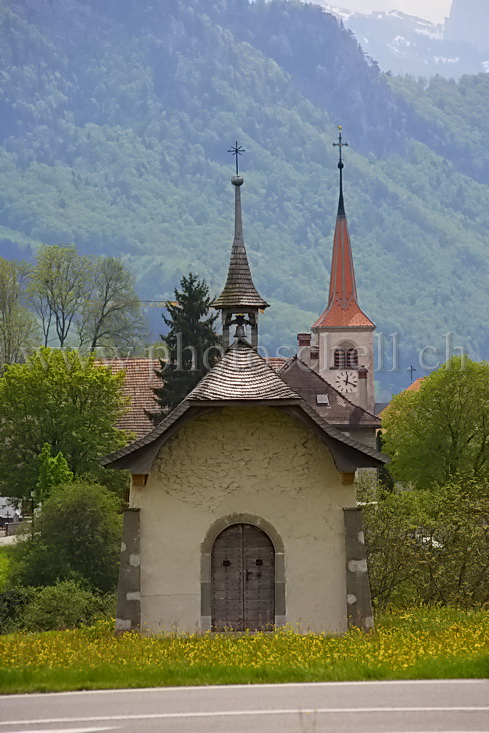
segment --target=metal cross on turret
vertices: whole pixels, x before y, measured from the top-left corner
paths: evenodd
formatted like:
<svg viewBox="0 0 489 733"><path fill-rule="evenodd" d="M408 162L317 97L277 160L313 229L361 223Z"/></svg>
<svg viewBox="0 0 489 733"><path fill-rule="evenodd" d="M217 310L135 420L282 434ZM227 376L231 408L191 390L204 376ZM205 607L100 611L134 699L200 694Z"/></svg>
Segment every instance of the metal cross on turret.
<svg viewBox="0 0 489 733"><path fill-rule="evenodd" d="M236 141L234 146L233 146L226 152L231 153L235 156L235 164L236 176L240 175L239 174L239 170L238 159L239 155L241 155L245 152L246 152L244 148L241 147L243 146L238 146L238 142Z"/></svg>
<svg viewBox="0 0 489 733"><path fill-rule="evenodd" d="M342 142L342 125L338 125L339 135L339 139L338 143L332 143L333 147L339 147L339 161L338 166L341 170L342 169L344 165L342 159L342 147L347 147L350 145L346 142Z"/></svg>

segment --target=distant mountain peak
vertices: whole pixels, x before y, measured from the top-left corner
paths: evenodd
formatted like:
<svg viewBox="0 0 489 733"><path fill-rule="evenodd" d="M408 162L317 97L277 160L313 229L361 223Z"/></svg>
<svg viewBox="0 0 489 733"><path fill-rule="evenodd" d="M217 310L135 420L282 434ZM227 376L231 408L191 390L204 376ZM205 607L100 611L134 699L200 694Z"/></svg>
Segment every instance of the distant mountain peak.
<svg viewBox="0 0 489 733"><path fill-rule="evenodd" d="M346 28L353 32L364 51L377 62L382 70L394 73L428 77L436 75L458 78L464 74L475 74L488 71L489 45L487 30L489 26L489 0L454 0L450 15L445 24L438 24L396 9L366 13L355 12L323 0L314 0L317 5L343 22Z"/></svg>

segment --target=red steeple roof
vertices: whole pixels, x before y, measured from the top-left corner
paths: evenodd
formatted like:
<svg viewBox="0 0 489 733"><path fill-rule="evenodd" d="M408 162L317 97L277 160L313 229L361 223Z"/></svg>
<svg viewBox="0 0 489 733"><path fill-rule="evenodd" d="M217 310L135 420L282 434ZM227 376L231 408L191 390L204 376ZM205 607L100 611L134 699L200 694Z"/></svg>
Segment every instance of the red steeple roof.
<svg viewBox="0 0 489 733"><path fill-rule="evenodd" d="M338 165L340 172L340 190L336 226L334 238L329 297L327 308L311 328L375 328L375 324L371 321L361 309L358 303L352 252L350 239L344 205L342 178L342 170L344 165L341 159L341 146L340 149L340 161ZM341 133L340 135L340 145L347 145L341 142Z"/></svg>

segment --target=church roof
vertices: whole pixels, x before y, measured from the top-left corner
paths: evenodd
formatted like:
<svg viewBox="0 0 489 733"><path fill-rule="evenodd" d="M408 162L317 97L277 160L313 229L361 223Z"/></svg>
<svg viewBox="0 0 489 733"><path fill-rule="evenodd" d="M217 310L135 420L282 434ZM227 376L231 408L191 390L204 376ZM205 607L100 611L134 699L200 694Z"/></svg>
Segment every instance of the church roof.
<svg viewBox="0 0 489 733"><path fill-rule="evenodd" d="M147 433L153 428L153 424L144 411L154 411L156 406L153 388L161 387L161 380L155 374L155 369L160 367L159 359L147 357L109 358L97 360L95 363L107 367L113 375L124 369L125 375L122 390L125 397L129 398L129 406L117 423L117 428L133 433L137 438Z"/></svg>
<svg viewBox="0 0 489 733"><path fill-rule="evenodd" d="M423 383L426 377L419 377L406 388L403 392L417 392L420 390ZM385 417L390 407L391 402L384 404L377 414L380 419Z"/></svg>
<svg viewBox="0 0 489 733"><path fill-rule="evenodd" d="M380 419L352 402L338 391L328 382L303 362L296 357L287 362L279 372L280 377L312 407L319 415L332 425L344 427L369 427L380 428Z"/></svg>
<svg viewBox="0 0 489 733"><path fill-rule="evenodd" d="M229 349L213 369L209 371L189 394L186 399L192 401L209 400L258 400L298 399L299 395L295 392L278 376L276 372L246 341L238 339Z"/></svg>
<svg viewBox="0 0 489 733"><path fill-rule="evenodd" d="M235 189L235 231L226 283L222 292L210 305L217 309L228 309L236 312L240 309L265 309L270 305L260 296L255 287L252 278L243 237L240 190L243 180L241 176L236 175L231 179Z"/></svg>
<svg viewBox="0 0 489 733"><path fill-rule="evenodd" d="M375 325L362 310L358 304L356 284L351 244L344 204L342 172L344 165L340 155L340 161L338 165L340 172L340 191L334 239L328 303L326 309L312 327L312 330L324 328L375 328ZM341 142L340 134L340 147L347 144Z"/></svg>
<svg viewBox="0 0 489 733"><path fill-rule="evenodd" d="M349 437L327 422L268 366L263 358L243 340L239 340L226 353L222 360L210 370L183 402L164 419L158 426L138 440L103 459L101 464L111 468L127 469L135 473L148 473L160 448L185 422L206 412L211 409L238 405L275 406L309 425L320 437L330 450L339 471L354 472L357 467L379 466L389 460L376 450Z"/></svg>

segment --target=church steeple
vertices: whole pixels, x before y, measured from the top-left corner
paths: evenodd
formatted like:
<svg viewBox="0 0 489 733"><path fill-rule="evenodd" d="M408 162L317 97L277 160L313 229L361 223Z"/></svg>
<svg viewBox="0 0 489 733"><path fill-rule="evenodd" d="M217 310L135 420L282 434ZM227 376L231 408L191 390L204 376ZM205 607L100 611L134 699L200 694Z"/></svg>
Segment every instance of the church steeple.
<svg viewBox="0 0 489 733"><path fill-rule="evenodd" d="M237 324L240 336L243 332L243 327L247 325L251 327L251 344L256 349L258 345L258 312L270 306L258 293L253 282L246 252L243 235L240 188L244 181L238 170L238 156L244 151L237 143L228 151L233 153L236 158L236 173L231 179L235 192L235 215L234 238L231 253L227 281L221 294L215 299L211 305L222 312L223 336L223 343L224 349L228 348L230 341L230 328L232 324Z"/></svg>
<svg viewBox="0 0 489 733"><path fill-rule="evenodd" d="M325 328L339 328L360 327L375 328L374 324L361 309L358 303L354 268L351 245L345 210L343 188L343 169L342 148L349 145L342 141L341 125L339 131L339 142L332 145L339 148L339 159L338 166L340 174L339 197L335 232L334 239L328 303L326 309L313 326L313 330Z"/></svg>

